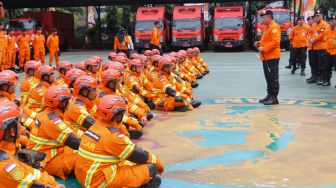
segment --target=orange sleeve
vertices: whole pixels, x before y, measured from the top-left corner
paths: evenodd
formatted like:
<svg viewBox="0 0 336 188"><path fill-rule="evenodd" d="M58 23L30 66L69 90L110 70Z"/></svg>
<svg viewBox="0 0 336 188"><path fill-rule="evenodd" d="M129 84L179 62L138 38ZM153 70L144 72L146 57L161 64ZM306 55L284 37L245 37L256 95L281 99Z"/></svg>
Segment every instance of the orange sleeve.
<svg viewBox="0 0 336 188"><path fill-rule="evenodd" d="M325 31L329 28L328 27L327 23L323 23L322 27L321 27L319 32L318 30L318 35L314 40L315 44L317 42L325 37L325 33L328 33Z"/></svg>
<svg viewBox="0 0 336 188"><path fill-rule="evenodd" d="M294 30L295 32L295 26L292 31L291 31L289 35L289 39L290 41L293 40Z"/></svg>
<svg viewBox="0 0 336 188"><path fill-rule="evenodd" d="M57 141L58 143L63 144L71 133L72 133L72 129L71 129L59 118L53 118L55 119L48 120L46 126L48 127L45 129L49 131L45 131L46 135L53 140ZM48 118L50 117L46 117L44 118Z"/></svg>
<svg viewBox="0 0 336 188"><path fill-rule="evenodd" d="M107 144L105 146L105 150L112 155L115 156L119 157L121 159L126 159L133 153L135 146L135 144L133 144L129 137L120 132L116 133L114 133L106 138L109 138L107 139L106 140Z"/></svg>
<svg viewBox="0 0 336 188"><path fill-rule="evenodd" d="M120 45L119 42L119 40L117 36L115 36L114 45L114 50L117 50L119 45Z"/></svg>
<svg viewBox="0 0 336 188"><path fill-rule="evenodd" d="M280 42L281 38L281 32L279 28L280 27L273 27L270 32L271 34L271 40L264 44L263 48L265 53L269 53L270 52L276 48L277 48Z"/></svg>

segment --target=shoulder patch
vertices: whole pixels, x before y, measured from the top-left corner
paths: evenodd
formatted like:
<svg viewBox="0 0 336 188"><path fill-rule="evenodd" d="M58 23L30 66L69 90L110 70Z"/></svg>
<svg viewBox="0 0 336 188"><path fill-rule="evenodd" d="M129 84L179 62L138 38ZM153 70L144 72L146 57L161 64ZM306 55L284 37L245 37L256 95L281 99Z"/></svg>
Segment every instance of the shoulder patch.
<svg viewBox="0 0 336 188"><path fill-rule="evenodd" d="M47 115L49 119L50 120L58 118L60 118L59 115L53 112L52 112Z"/></svg>
<svg viewBox="0 0 336 188"><path fill-rule="evenodd" d="M84 134L89 137L95 140L95 141L99 141L100 137L99 135L89 130L87 130Z"/></svg>
<svg viewBox="0 0 336 188"><path fill-rule="evenodd" d="M10 172L9 173L13 179L17 181L21 181L24 177L25 173L23 168L18 166L16 167Z"/></svg>
<svg viewBox="0 0 336 188"><path fill-rule="evenodd" d="M38 84L37 83L36 88L40 88L44 85L41 84Z"/></svg>
<svg viewBox="0 0 336 188"><path fill-rule="evenodd" d="M114 128L110 126L105 127L112 133L116 133L119 132L119 129Z"/></svg>
<svg viewBox="0 0 336 188"><path fill-rule="evenodd" d="M278 29L274 28L272 29L272 33L277 33L278 31Z"/></svg>

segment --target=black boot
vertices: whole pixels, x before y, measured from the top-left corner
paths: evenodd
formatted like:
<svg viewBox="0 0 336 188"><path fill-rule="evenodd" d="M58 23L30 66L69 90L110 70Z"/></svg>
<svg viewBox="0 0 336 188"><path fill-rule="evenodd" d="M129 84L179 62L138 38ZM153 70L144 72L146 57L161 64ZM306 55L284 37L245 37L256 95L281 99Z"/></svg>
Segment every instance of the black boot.
<svg viewBox="0 0 336 188"><path fill-rule="evenodd" d="M139 130L134 130L128 129L129 135L130 133L130 138L133 139L138 139L143 135L143 131Z"/></svg>
<svg viewBox="0 0 336 188"><path fill-rule="evenodd" d="M312 77L312 78L305 81L309 84L311 84L318 82L317 81L316 77Z"/></svg>
<svg viewBox="0 0 336 188"><path fill-rule="evenodd" d="M265 101L264 104L265 105L275 105L279 104L277 97L272 96L268 99L270 100Z"/></svg>
<svg viewBox="0 0 336 188"><path fill-rule="evenodd" d="M204 77L201 75L197 75L196 79L197 78L198 79L202 79Z"/></svg>
<svg viewBox="0 0 336 188"><path fill-rule="evenodd" d="M308 78L307 77L306 81L309 81L313 79L313 76L312 76Z"/></svg>
<svg viewBox="0 0 336 188"><path fill-rule="evenodd" d="M295 74L296 69L297 70L296 66L293 66L291 73L291 74Z"/></svg>
<svg viewBox="0 0 336 188"><path fill-rule="evenodd" d="M293 67L290 65L284 67L287 69L291 69Z"/></svg>
<svg viewBox="0 0 336 188"><path fill-rule="evenodd" d="M143 185L139 188L159 188L161 184L161 178L157 176L156 176L146 184Z"/></svg>
<svg viewBox="0 0 336 188"><path fill-rule="evenodd" d="M321 85L324 86L330 86L331 85L330 80L331 79L327 80Z"/></svg>
<svg viewBox="0 0 336 188"><path fill-rule="evenodd" d="M188 110L188 106L179 106L181 107L176 107L175 106L174 111L181 112L186 112Z"/></svg>
<svg viewBox="0 0 336 188"><path fill-rule="evenodd" d="M194 107L192 108L196 108L200 106L201 106L202 103L199 101L193 100L189 103Z"/></svg>
<svg viewBox="0 0 336 188"><path fill-rule="evenodd" d="M152 118L153 120L154 114L152 112L147 112L147 119L149 122Z"/></svg>
<svg viewBox="0 0 336 188"><path fill-rule="evenodd" d="M259 103L263 103L268 100L269 100L270 96L269 94L264 98L259 100Z"/></svg>
<svg viewBox="0 0 336 188"><path fill-rule="evenodd" d="M318 78L316 83L319 85L321 85L325 82L324 81L322 78Z"/></svg>
<svg viewBox="0 0 336 188"><path fill-rule="evenodd" d="M306 76L305 69L302 68L301 71L300 75L302 76Z"/></svg>
<svg viewBox="0 0 336 188"><path fill-rule="evenodd" d="M191 85L192 88L196 88L200 85L196 82L192 82Z"/></svg>
<svg viewBox="0 0 336 188"><path fill-rule="evenodd" d="M146 103L151 110L154 110L155 108L155 104L151 101L147 101Z"/></svg>

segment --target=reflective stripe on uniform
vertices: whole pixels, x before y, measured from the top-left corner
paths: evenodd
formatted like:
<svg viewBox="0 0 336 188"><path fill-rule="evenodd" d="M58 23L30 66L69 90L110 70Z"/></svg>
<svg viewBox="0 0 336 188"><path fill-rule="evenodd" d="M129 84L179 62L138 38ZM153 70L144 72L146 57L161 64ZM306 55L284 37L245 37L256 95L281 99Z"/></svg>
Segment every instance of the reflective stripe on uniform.
<svg viewBox="0 0 336 188"><path fill-rule="evenodd" d="M76 122L78 125L82 125L85 120L87 117L88 116L90 115L88 114L81 114Z"/></svg>
<svg viewBox="0 0 336 188"><path fill-rule="evenodd" d="M35 169L34 170L34 180L37 180L41 178L41 172L39 170Z"/></svg>
<svg viewBox="0 0 336 188"><path fill-rule="evenodd" d="M152 159L151 163L156 164L157 159L155 155L152 154Z"/></svg>
<svg viewBox="0 0 336 188"><path fill-rule="evenodd" d="M83 157L90 160L100 162L107 162L116 163L120 161L120 159L116 157L108 155L95 154L90 152L86 151L80 147L78 151L78 154Z"/></svg>
<svg viewBox="0 0 336 188"><path fill-rule="evenodd" d="M35 143L43 145L53 145L58 146L59 144L59 143L53 140L50 140L38 137L32 134L31 133L29 139Z"/></svg>
<svg viewBox="0 0 336 188"><path fill-rule="evenodd" d="M84 186L87 188L90 188L91 183L94 172L96 171L100 164L100 162L96 161L94 162L93 163L88 170L86 175L85 182Z"/></svg>
<svg viewBox="0 0 336 188"><path fill-rule="evenodd" d="M122 159L124 159L132 152L133 152L135 145L136 144L129 144L118 157Z"/></svg>
<svg viewBox="0 0 336 188"><path fill-rule="evenodd" d="M114 173L111 174L111 178L110 176L108 180L110 181L107 182L108 184L112 182L117 172L117 167L118 166L114 165L109 166L112 168L112 172Z"/></svg>
<svg viewBox="0 0 336 188"><path fill-rule="evenodd" d="M102 184L97 187L98 188L105 188L107 185L106 181L105 183L104 181Z"/></svg>
<svg viewBox="0 0 336 188"><path fill-rule="evenodd" d="M18 188L26 188L31 187L29 186L33 183L34 177L30 172L21 182L18 186Z"/></svg>
<svg viewBox="0 0 336 188"><path fill-rule="evenodd" d="M134 112L138 107L138 106L134 104L133 106L132 104L132 107L130 109L131 112Z"/></svg>
<svg viewBox="0 0 336 188"><path fill-rule="evenodd" d="M65 136L68 136L71 132L72 134L72 130L71 129L67 127L67 128L64 129L58 137L56 141L59 143L63 143L65 138L67 137Z"/></svg>

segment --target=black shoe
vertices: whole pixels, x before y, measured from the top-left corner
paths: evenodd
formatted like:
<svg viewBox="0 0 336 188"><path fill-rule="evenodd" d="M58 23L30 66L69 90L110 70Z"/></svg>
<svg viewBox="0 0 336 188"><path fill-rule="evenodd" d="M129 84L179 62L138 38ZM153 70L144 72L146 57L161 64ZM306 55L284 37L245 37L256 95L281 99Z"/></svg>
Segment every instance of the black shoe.
<svg viewBox="0 0 336 188"><path fill-rule="evenodd" d="M181 107L176 107L175 106L174 111L181 112L186 112L188 110L188 106L179 106Z"/></svg>
<svg viewBox="0 0 336 188"><path fill-rule="evenodd" d="M313 76L312 76L308 78L307 77L306 81L309 81L313 79Z"/></svg>
<svg viewBox="0 0 336 188"><path fill-rule="evenodd" d="M155 176L155 177L151 179L148 183L141 186L140 188L159 188L161 184L161 178L157 176Z"/></svg>
<svg viewBox="0 0 336 188"><path fill-rule="evenodd" d="M154 110L155 108L155 104L151 101L149 101L146 103L151 110Z"/></svg>
<svg viewBox="0 0 336 188"><path fill-rule="evenodd" d="M313 78L313 79L305 81L309 84L312 84L317 82L317 80Z"/></svg>
<svg viewBox="0 0 336 188"><path fill-rule="evenodd" d="M319 85L322 85L324 82L322 78L318 78L316 83Z"/></svg>
<svg viewBox="0 0 336 188"><path fill-rule="evenodd" d="M196 79L197 78L198 79L202 79L204 77L201 75L197 75Z"/></svg>
<svg viewBox="0 0 336 188"><path fill-rule="evenodd" d="M263 103L270 99L270 95L268 95L264 98L259 100L259 103Z"/></svg>
<svg viewBox="0 0 336 188"><path fill-rule="evenodd" d="M291 73L291 74L295 74L295 71L298 69L295 67L293 67Z"/></svg>
<svg viewBox="0 0 336 188"><path fill-rule="evenodd" d="M301 71L300 75L302 76L306 76L305 69L301 69Z"/></svg>
<svg viewBox="0 0 336 188"><path fill-rule="evenodd" d="M290 65L284 67L287 69L291 69L293 67Z"/></svg>
<svg viewBox="0 0 336 188"><path fill-rule="evenodd" d="M273 97L273 96L269 98L270 99L266 101L262 104L267 105L278 105L279 103L278 99L276 98L278 97Z"/></svg>
<svg viewBox="0 0 336 188"><path fill-rule="evenodd" d="M196 88L200 85L196 82L192 82L191 85L192 88Z"/></svg>
<svg viewBox="0 0 336 188"><path fill-rule="evenodd" d="M138 139L143 135L143 131L139 130L134 130L128 129L129 135L130 133L130 138L133 139Z"/></svg>
<svg viewBox="0 0 336 188"><path fill-rule="evenodd" d="M152 118L153 119L154 116L152 112L147 112L147 119L149 122Z"/></svg>
<svg viewBox="0 0 336 188"><path fill-rule="evenodd" d="M193 100L189 103L194 107L192 108L196 108L200 106L201 106L202 103L199 101Z"/></svg>
<svg viewBox="0 0 336 188"><path fill-rule="evenodd" d="M329 81L325 81L322 85L323 86L330 86L331 85L330 80Z"/></svg>

